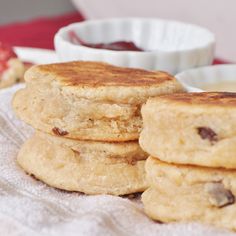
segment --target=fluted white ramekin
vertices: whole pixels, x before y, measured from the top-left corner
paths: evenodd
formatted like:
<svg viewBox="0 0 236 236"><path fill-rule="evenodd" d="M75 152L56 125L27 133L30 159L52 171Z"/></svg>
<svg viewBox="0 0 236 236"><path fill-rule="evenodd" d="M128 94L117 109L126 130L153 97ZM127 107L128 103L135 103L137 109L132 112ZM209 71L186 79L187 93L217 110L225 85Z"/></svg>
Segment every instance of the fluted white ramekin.
<svg viewBox="0 0 236 236"><path fill-rule="evenodd" d="M141 68L153 70L163 70L173 74L187 69L211 64L213 59L214 53L215 37L211 32L204 28L195 25L172 21L150 18L112 18L114 19L94 20L75 23L60 29L55 36L54 42L56 51L61 61L85 60L90 61L101 61L120 66ZM123 40L132 41L139 47L145 50L144 52L124 51L116 51L101 49L96 49L72 43L69 38L68 32L73 31L83 40L89 43L105 43Z"/></svg>
<svg viewBox="0 0 236 236"><path fill-rule="evenodd" d="M223 64L221 65L215 65L192 69L187 70L180 73L175 76L181 84L185 87L188 92L203 92L205 86L209 86L212 84L226 82L235 82L236 84L236 64Z"/></svg>

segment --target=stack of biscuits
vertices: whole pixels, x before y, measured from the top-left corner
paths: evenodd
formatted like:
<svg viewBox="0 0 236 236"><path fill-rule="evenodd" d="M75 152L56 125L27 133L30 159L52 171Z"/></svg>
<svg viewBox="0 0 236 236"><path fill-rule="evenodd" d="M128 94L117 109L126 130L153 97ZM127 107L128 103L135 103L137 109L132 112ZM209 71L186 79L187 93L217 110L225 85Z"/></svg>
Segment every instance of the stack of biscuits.
<svg viewBox="0 0 236 236"><path fill-rule="evenodd" d="M140 111L141 105L150 97L184 91L175 78L164 72L154 72L137 69L122 68L103 63L78 61L73 62L34 66L25 73L26 88L18 91L13 100L13 106L16 113L20 118L36 129L35 133L22 147L17 158L19 165L27 172L51 186L68 191L78 191L90 194L104 194L123 195L142 191L146 189L147 185L145 176L144 165L147 155L140 147L138 143L139 134L142 127L142 121Z"/></svg>
<svg viewBox="0 0 236 236"><path fill-rule="evenodd" d="M144 128L140 136L140 145L150 156L146 162L147 179L150 187L143 193L142 198L146 213L152 218L163 222L188 221L196 221L230 229L236 230L236 206L235 202L236 190L236 93L226 93L209 92L205 93L172 94L149 99L142 109L143 123Z"/></svg>

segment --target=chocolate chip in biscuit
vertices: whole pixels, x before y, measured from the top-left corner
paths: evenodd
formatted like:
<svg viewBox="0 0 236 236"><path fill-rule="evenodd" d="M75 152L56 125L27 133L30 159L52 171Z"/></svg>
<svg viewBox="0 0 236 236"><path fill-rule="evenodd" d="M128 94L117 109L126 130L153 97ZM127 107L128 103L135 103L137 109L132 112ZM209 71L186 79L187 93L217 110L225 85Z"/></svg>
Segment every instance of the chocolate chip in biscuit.
<svg viewBox="0 0 236 236"><path fill-rule="evenodd" d="M214 142L218 141L218 139L217 135L211 128L207 127L198 127L197 129L198 133L202 139L206 139L210 141L211 143L215 143Z"/></svg>
<svg viewBox="0 0 236 236"><path fill-rule="evenodd" d="M227 206L235 203L235 197L230 190L226 189L222 182L211 182L205 184L205 191L209 196L209 201L212 205L217 207L219 208Z"/></svg>

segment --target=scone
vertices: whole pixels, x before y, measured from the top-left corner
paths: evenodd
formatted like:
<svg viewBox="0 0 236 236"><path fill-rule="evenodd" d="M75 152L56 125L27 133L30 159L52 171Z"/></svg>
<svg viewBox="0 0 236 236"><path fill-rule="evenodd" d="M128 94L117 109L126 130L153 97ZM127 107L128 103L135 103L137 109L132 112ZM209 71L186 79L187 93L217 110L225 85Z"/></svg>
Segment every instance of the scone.
<svg viewBox="0 0 236 236"><path fill-rule="evenodd" d="M23 145L17 157L17 161L22 168L28 173L34 175L37 179L41 180L49 185L63 190L83 192L87 194L104 194L123 195L137 192L141 192L145 190L147 186L145 178L144 164L147 154L142 151L137 142L110 143L98 142L80 141L58 137L47 134L36 132L37 133Z"/></svg>
<svg viewBox="0 0 236 236"><path fill-rule="evenodd" d="M162 160L170 163L189 164L214 167L236 168L236 93L227 93L207 92L205 93L192 93L163 95L156 98L150 98L142 108L143 123L144 128L141 133L140 138L140 145L149 154Z"/></svg>
<svg viewBox="0 0 236 236"><path fill-rule="evenodd" d="M34 66L25 74L26 88L17 92L13 100L13 107L20 118L37 129L55 135L84 140L107 141L120 141L137 140L142 126L142 121L140 113L140 106L150 97L165 94L183 91L182 86L178 83L174 77L164 72L152 72L139 69L123 68L97 62L86 62L79 61L73 62Z"/></svg>
<svg viewBox="0 0 236 236"><path fill-rule="evenodd" d="M216 169L205 167L201 167L182 165L176 165L164 163L153 157L149 157L146 162L147 179L150 185L149 189L143 193L142 200L144 204L145 212L153 219L165 222L173 222L177 221L186 222L197 221L203 223L225 228L236 230L236 206L235 202L236 190L236 170Z"/></svg>
<svg viewBox="0 0 236 236"><path fill-rule="evenodd" d="M3 88L5 88L13 85L19 82L23 82L23 80L24 74L27 68L21 60L17 58L10 58L6 63L7 68L1 73L1 60L0 63L0 89Z"/></svg>

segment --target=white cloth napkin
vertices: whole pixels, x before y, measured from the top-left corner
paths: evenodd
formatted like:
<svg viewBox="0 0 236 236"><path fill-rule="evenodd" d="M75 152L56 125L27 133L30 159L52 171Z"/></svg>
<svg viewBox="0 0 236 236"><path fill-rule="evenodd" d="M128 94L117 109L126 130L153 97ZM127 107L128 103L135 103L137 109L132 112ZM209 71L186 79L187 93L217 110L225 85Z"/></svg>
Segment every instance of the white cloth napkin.
<svg viewBox="0 0 236 236"><path fill-rule="evenodd" d="M15 161L18 150L23 143L32 133L32 129L28 126L16 118L11 108L11 100L14 92L23 85L18 85L11 88L0 91L0 236L39 235L53 235L57 236L64 235L68 236L81 235L95 236L98 235L104 236L109 235L129 235L146 236L150 235L161 236L173 235L177 236L224 235L236 235L231 232L217 229L195 223L187 224L159 224L149 219L145 214L139 198L131 200L124 198L105 195L95 196L88 196L77 193L69 193L51 188L27 175L20 168Z"/></svg>

